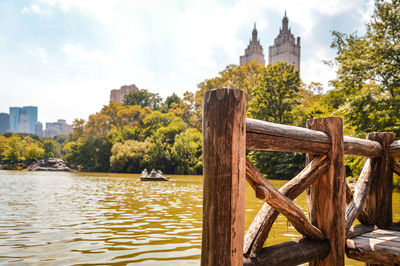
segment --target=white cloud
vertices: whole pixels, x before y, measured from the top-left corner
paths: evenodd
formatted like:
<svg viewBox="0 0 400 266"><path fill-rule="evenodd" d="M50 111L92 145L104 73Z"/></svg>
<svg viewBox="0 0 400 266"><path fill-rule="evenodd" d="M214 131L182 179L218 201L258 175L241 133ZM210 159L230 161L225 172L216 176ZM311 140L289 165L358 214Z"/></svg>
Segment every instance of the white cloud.
<svg viewBox="0 0 400 266"><path fill-rule="evenodd" d="M92 62L103 63L109 60L107 58L100 49L95 49L91 51L84 49L80 43L70 44L72 43L65 43L61 48L61 49L65 54L68 58L70 60L76 62Z"/></svg>
<svg viewBox="0 0 400 266"><path fill-rule="evenodd" d="M28 7L24 7L21 11L22 14L26 14L37 13L37 14L41 13L41 9L40 9L39 5L33 4Z"/></svg>
<svg viewBox="0 0 400 266"><path fill-rule="evenodd" d="M33 49L28 49L28 53L37 58L44 64L48 64L48 59L47 61L48 56L46 50L42 48L35 48Z"/></svg>
<svg viewBox="0 0 400 266"><path fill-rule="evenodd" d="M135 83L138 87L160 93L164 98L174 92L181 96L185 90L194 91L198 83L206 79L214 77L229 64L238 64L250 37L253 23L257 22L259 37L263 46L266 60L268 59L268 48L278 33L283 14L286 8L293 34L302 38L302 56L301 75L305 82L315 81L322 82L326 88L327 81L335 77L334 70L323 64L322 60L333 59L334 53L329 47L329 26L317 27L324 23L329 23L335 18L346 18L351 14L356 14L349 25L340 24L351 32L360 29L369 18L375 0L333 0L328 2L316 0L299 1L293 0L268 1L262 0L216 1L212 0L192 1L158 0L140 1L109 0L32 0L33 4L21 9L22 14L48 13L47 19L56 26L49 29L40 23L35 24L35 30L48 38L27 39L26 47L36 47L40 41L46 42L44 48L34 48L27 50L33 62L24 65L24 72L17 72L22 68L16 63L15 80L7 79L14 88L20 86L19 93L12 94L16 103L24 97L28 105L40 88L46 100L40 100L42 114L56 115L52 108L62 107L59 113L70 112L65 117L70 120L75 117L87 118L88 114L98 111L102 104L107 104L110 90L125 85ZM28 87L32 88L32 94L21 92ZM68 108L67 103L73 102L74 108ZM9 64L4 63L4 70L9 69ZM22 61L17 58L9 61L17 62ZM2 69L0 75L8 76ZM333 30L338 22L332 22ZM43 63L38 67L35 60ZM86 104L89 97L91 104ZM54 32L56 27L60 34Z"/></svg>

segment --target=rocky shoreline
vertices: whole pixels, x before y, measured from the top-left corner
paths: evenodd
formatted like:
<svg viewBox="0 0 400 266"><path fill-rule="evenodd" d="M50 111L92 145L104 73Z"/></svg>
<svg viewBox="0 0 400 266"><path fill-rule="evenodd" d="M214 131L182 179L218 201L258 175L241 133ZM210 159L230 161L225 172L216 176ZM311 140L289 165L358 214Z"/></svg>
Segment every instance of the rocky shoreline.
<svg viewBox="0 0 400 266"><path fill-rule="evenodd" d="M56 158L48 158L50 159L38 160L36 161L27 166L26 170L31 171L58 171L75 172L75 170L71 169L63 160Z"/></svg>

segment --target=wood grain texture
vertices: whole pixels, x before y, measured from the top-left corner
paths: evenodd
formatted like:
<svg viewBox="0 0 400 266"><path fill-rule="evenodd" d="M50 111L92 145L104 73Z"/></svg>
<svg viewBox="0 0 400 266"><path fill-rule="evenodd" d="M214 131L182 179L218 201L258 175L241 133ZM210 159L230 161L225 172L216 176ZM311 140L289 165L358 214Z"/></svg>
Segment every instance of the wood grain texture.
<svg viewBox="0 0 400 266"><path fill-rule="evenodd" d="M395 138L395 133L389 133L382 132L378 133L369 133L366 137L370 140L376 141L380 143L384 149L384 156L372 160L373 176L365 207L365 211L371 220L369 224L372 225L376 225L381 228L390 225L392 222L392 198L393 180L392 163L393 159L389 153L389 146Z"/></svg>
<svg viewBox="0 0 400 266"><path fill-rule="evenodd" d="M392 157L398 157L396 158L400 157L400 140L395 140L397 141L393 141L390 145L389 148L389 152Z"/></svg>
<svg viewBox="0 0 400 266"><path fill-rule="evenodd" d="M243 265L243 237L244 233L245 171L245 124L246 102L245 93L241 90L223 88L209 91L204 94L203 131L204 180L203 191L203 219L201 265Z"/></svg>
<svg viewBox="0 0 400 266"><path fill-rule="evenodd" d="M244 265L248 266L257 265L285 266L294 265L298 265L309 261L323 258L328 255L330 249L329 242L326 240L318 241L305 239L301 239L296 241L290 241L275 245L263 248L261 252L257 257L253 259L249 258L244 258Z"/></svg>
<svg viewBox="0 0 400 266"><path fill-rule="evenodd" d="M346 136L344 136L344 154L347 155L351 155L367 157L372 158L379 157L383 155L383 148L378 142L374 141Z"/></svg>
<svg viewBox="0 0 400 266"><path fill-rule="evenodd" d="M263 200L280 213L287 217L288 219L296 229L299 232L303 235L311 239L320 240L326 239L325 238L324 234L317 228L311 224L309 222L301 209L288 198L280 193L273 185L269 183L249 160L246 160L246 178L251 185L256 191L256 197Z"/></svg>
<svg viewBox="0 0 400 266"><path fill-rule="evenodd" d="M330 243L330 252L328 256L323 259L311 262L310 265L344 265L345 233L345 217L346 187L344 161L343 126L341 118L337 117L309 119L306 123L308 128L325 132L330 137L332 145L330 150L327 155L330 160L330 165L327 171L318 179L312 185L309 190L308 197L308 204L311 223L320 229L326 236Z"/></svg>
<svg viewBox="0 0 400 266"><path fill-rule="evenodd" d="M357 181L353 200L350 202L346 210L345 216L346 220L346 234L354 222L354 221L359 215L362 212L369 190L373 175L372 174L373 169L372 168L372 159L368 158L365 162L364 166L360 175Z"/></svg>
<svg viewBox="0 0 400 266"><path fill-rule="evenodd" d="M244 252L245 256L254 258L257 254L261 252L262 248L270 230L279 213L269 205L266 202L261 208L250 226L246 232L244 246ZM329 160L326 155L317 157L313 160L295 177L279 189L281 193L293 201L298 196L317 179L320 175L326 171L329 165ZM248 175L254 171L249 171L253 164L246 163L246 179L252 179ZM255 189L256 189L255 184L250 183Z"/></svg>
<svg viewBox="0 0 400 266"><path fill-rule="evenodd" d="M323 132L300 127L285 125L247 118L246 121L247 134L246 141L246 149L292 152L300 152L312 154L324 154L329 151L331 142L329 137ZM344 154L368 157L377 157L383 155L383 147L378 143L373 141L344 136Z"/></svg>
<svg viewBox="0 0 400 266"><path fill-rule="evenodd" d="M370 232L378 228L376 227L371 225L357 224L358 225L353 225L349 230L348 234L346 236L347 239L356 237L362 234Z"/></svg>
<svg viewBox="0 0 400 266"><path fill-rule="evenodd" d="M358 216L357 219L363 224L372 224L372 221L368 216L364 209L363 208L361 212ZM353 198L353 193L350 188L346 181L346 203L349 204L352 202Z"/></svg>
<svg viewBox="0 0 400 266"><path fill-rule="evenodd" d="M393 231L393 232L385 230L375 230L368 233L362 234L356 237L346 240L346 253L348 257L354 259L362 261L367 262L367 265L398 265L400 262L400 236L399 232Z"/></svg>
<svg viewBox="0 0 400 266"><path fill-rule="evenodd" d="M400 163L396 161L392 161L392 168L393 172L394 172L398 175L400 175Z"/></svg>

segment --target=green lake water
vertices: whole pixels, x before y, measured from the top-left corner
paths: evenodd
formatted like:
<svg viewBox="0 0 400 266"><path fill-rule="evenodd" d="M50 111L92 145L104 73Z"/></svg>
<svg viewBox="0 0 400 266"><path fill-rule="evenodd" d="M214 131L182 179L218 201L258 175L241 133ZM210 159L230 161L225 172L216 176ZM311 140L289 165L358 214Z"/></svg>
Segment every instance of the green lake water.
<svg viewBox="0 0 400 266"><path fill-rule="evenodd" d="M140 182L139 175L98 173L68 173L0 171L0 264L15 265L78 265L82 264L123 265L127 264L150 265L199 265L201 249L202 206L202 176L171 176L170 182ZM280 214L267 241L268 245L295 239L302 237L288 223L286 218ZM256 198L250 186L246 186L246 229L263 203ZM400 193L393 193L394 221L400 220ZM294 202L306 210L306 199L304 193ZM278 188L287 181L272 180L273 185ZM347 260L346 265L363 265L363 263Z"/></svg>

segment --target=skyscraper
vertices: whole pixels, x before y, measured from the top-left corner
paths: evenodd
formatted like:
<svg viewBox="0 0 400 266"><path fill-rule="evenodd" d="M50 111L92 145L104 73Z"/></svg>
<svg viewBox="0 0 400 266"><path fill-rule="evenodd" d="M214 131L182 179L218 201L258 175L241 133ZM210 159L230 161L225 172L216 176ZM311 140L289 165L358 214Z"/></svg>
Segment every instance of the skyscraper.
<svg viewBox="0 0 400 266"><path fill-rule="evenodd" d="M23 132L33 134L35 133L35 124L37 123L38 119L38 107L34 106L25 106L22 108L20 120L21 119L25 116L28 123L27 126L27 131Z"/></svg>
<svg viewBox="0 0 400 266"><path fill-rule="evenodd" d="M9 114L5 113L0 113L0 134L4 133L8 131L9 131L10 127L10 125Z"/></svg>
<svg viewBox="0 0 400 266"><path fill-rule="evenodd" d="M10 124L10 131L16 133L20 132L19 131L19 127L20 117L21 108L19 107L10 107L9 110L9 114L10 114L9 118Z"/></svg>
<svg viewBox="0 0 400 266"><path fill-rule="evenodd" d="M300 37L297 37L297 44L294 36L291 32L291 30L288 26L288 19L286 15L286 10L285 14L282 20L282 27L279 32L278 36L274 39L274 45L269 47L269 64L274 64L282 61L294 65L296 71L300 69Z"/></svg>
<svg viewBox="0 0 400 266"><path fill-rule="evenodd" d="M37 117L38 109L36 106L26 106L22 107L11 107L9 108L10 112L10 131L17 133L27 133L34 134L35 132L35 125L37 121Z"/></svg>
<svg viewBox="0 0 400 266"><path fill-rule="evenodd" d="M43 135L43 125L39 120L35 125L35 134L39 136L40 137L44 136Z"/></svg>

